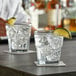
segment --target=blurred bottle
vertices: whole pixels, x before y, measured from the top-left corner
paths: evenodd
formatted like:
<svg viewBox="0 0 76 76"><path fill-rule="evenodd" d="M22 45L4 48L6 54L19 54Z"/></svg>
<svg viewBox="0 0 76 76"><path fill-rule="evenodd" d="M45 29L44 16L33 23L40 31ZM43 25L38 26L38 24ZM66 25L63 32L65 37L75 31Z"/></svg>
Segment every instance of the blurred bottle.
<svg viewBox="0 0 76 76"><path fill-rule="evenodd" d="M48 25L51 30L54 30L56 28L61 27L61 6L59 0L49 0L47 6L48 11L47 9L48 17Z"/></svg>
<svg viewBox="0 0 76 76"><path fill-rule="evenodd" d="M60 5L61 3L62 8L68 7L72 7L74 3L74 0L60 0Z"/></svg>
<svg viewBox="0 0 76 76"><path fill-rule="evenodd" d="M72 8L74 5L74 0L65 0L65 4L63 5L67 5L62 8L63 9L62 12L62 23L63 27L67 29L68 30L70 30L71 18L72 17L71 14ZM64 0L61 1L64 2Z"/></svg>
<svg viewBox="0 0 76 76"><path fill-rule="evenodd" d="M63 27L67 29L68 30L69 30L70 24L70 13L67 7L65 7L63 12L62 13L62 17L63 15L62 19L62 23Z"/></svg>
<svg viewBox="0 0 76 76"><path fill-rule="evenodd" d="M72 7L74 4L74 0L67 0L67 7Z"/></svg>

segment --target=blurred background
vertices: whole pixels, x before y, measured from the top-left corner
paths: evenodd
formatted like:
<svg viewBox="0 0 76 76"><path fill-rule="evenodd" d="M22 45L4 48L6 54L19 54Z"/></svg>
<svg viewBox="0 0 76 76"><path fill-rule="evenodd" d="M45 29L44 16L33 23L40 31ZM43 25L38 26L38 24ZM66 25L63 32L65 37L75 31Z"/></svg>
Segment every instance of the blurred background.
<svg viewBox="0 0 76 76"><path fill-rule="evenodd" d="M55 23L54 24L55 26L59 26L60 28L60 26L64 28L67 28L69 31L70 29L70 31L75 38L76 34L76 0L57 0L59 3L58 2L59 7L57 8L58 7L54 8L50 8L52 7L51 4L54 6L56 4L56 0L26 0L22 0L22 5L23 9L31 16L32 23L31 21L33 27L36 29L42 29L46 27L49 27L50 28L52 24L51 21L52 20L55 22L56 22L57 25L55 25ZM3 35L2 37L0 33L0 42L2 40L8 39L7 38L7 37L5 33L5 29L3 30L1 26L0 25L0 30L4 31L4 37ZM58 22L54 21L55 19L54 15L55 17L57 14L58 20ZM52 18L51 19L49 18L52 14ZM57 13L57 12L59 9L60 11ZM34 33L34 30L31 32ZM49 14L50 12L50 16ZM52 12L54 13L51 13Z"/></svg>

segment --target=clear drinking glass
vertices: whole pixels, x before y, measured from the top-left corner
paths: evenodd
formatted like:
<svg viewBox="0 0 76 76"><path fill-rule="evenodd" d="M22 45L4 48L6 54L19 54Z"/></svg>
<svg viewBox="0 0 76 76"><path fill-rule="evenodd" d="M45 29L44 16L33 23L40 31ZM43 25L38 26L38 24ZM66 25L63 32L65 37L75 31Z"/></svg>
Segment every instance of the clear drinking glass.
<svg viewBox="0 0 76 76"><path fill-rule="evenodd" d="M42 31L35 31L34 37L35 39L35 44L37 51L37 60L39 64L44 64L51 63L55 63L60 61L61 53L61 49L63 45L63 37L61 36L57 36L53 34L53 33L49 31L50 32Z"/></svg>
<svg viewBox="0 0 76 76"><path fill-rule="evenodd" d="M13 26L6 25L6 31L8 39L9 48L9 52L16 52L17 51L22 52L23 51L24 52L29 50L30 37L31 33L31 24L17 24Z"/></svg>

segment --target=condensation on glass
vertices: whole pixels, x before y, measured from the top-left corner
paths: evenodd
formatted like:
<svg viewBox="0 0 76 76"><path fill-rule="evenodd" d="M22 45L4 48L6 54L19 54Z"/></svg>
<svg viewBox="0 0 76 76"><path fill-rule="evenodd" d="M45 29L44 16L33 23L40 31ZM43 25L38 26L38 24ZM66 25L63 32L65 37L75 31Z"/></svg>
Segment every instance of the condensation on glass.
<svg viewBox="0 0 76 76"><path fill-rule="evenodd" d="M31 32L31 25L29 24L17 24L13 26L6 25L6 30L8 39L9 49L10 52L23 51L28 51L29 49L29 45Z"/></svg>
<svg viewBox="0 0 76 76"><path fill-rule="evenodd" d="M34 37L35 39L35 44L37 52L37 59L39 64L53 63L59 62L60 61L61 53L61 49L63 45L63 37L61 36L57 36L52 34L54 33L49 32L35 31Z"/></svg>

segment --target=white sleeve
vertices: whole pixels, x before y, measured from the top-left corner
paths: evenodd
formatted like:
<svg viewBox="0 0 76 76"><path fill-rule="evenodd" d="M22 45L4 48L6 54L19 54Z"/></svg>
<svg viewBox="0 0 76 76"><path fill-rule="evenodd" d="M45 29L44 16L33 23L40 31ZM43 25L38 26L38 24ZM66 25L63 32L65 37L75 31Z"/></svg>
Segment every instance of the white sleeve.
<svg viewBox="0 0 76 76"><path fill-rule="evenodd" d="M20 0L20 1L17 6L17 10L15 11L17 11L15 15L16 19L16 23L24 23L28 22L29 19L31 22L31 19L29 15L27 13L23 8L22 5L22 1Z"/></svg>

